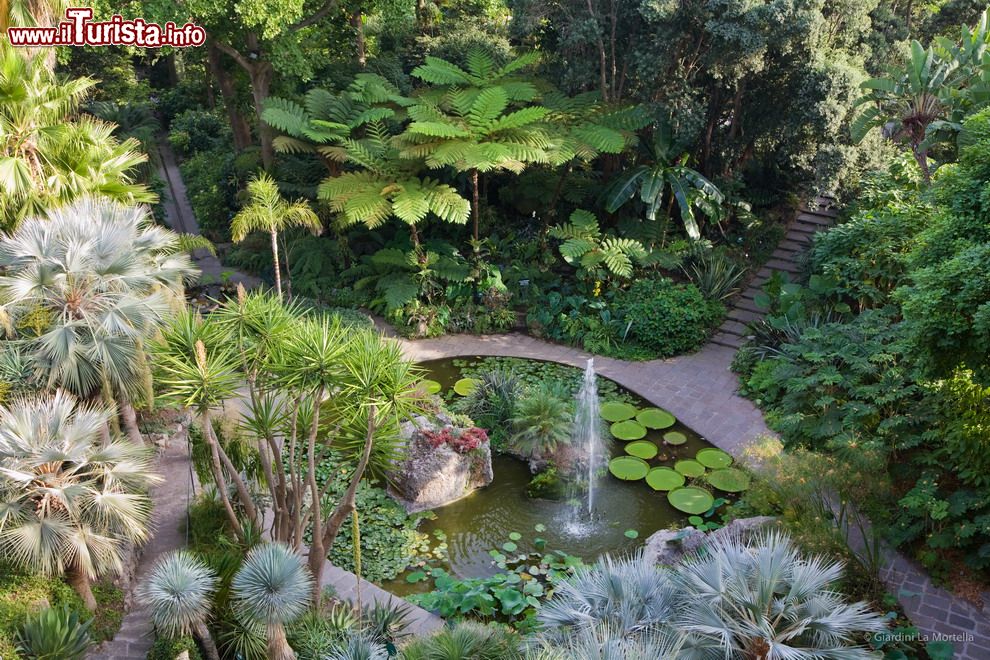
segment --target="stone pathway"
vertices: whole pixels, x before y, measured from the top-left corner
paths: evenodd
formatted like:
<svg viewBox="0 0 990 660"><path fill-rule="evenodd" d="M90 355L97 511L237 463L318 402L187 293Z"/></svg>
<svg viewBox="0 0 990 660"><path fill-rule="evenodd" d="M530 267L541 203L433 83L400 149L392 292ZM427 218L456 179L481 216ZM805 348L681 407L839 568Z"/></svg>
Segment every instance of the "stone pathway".
<svg viewBox="0 0 990 660"><path fill-rule="evenodd" d="M744 344L749 334L747 325L763 318L765 311L755 304L755 297L774 272L782 272L794 279L801 269L801 259L816 233L832 226L838 214L834 207L836 199L822 195L816 199L814 205L803 207L787 227L784 239L780 242L768 261L750 280L747 287L735 302L725 321L710 341L736 350Z"/></svg>
<svg viewBox="0 0 990 660"><path fill-rule="evenodd" d="M458 335L415 341L397 339L410 359L418 361L460 356L504 356L547 360L584 368L588 359L594 357L597 372L669 411L710 442L736 456L753 440L771 433L760 411L753 403L737 394L738 380L730 368L736 349L744 343L747 333L746 324L759 319L763 312L752 303L755 295L774 270L798 274L800 256L816 232L831 226L837 214L832 208L834 200L819 197L816 206L799 213L766 266L757 273L712 341L696 353L665 360L631 362L591 355L571 347L550 343L520 334L489 336ZM952 641L956 651L955 660L990 660L990 593L985 595L982 609L933 584L925 571L898 551L887 548L881 577L926 641Z"/></svg>
<svg viewBox="0 0 990 660"><path fill-rule="evenodd" d="M162 200L166 215L166 221L175 232L200 235L200 229L188 198L185 186L181 176L175 156L170 146L164 141L158 144L159 160L159 175L166 184L166 189ZM206 282L220 283L225 275L229 277L229 281L235 284L241 283L247 288L253 288L263 284L260 279L223 266L217 257L205 249L198 249L193 254L194 261L199 268Z"/></svg>
<svg viewBox="0 0 990 660"><path fill-rule="evenodd" d="M153 536L144 548L132 584L140 586L159 557L169 552L186 546L185 520L188 503L193 498L194 486L187 444L183 436L170 441L160 456L157 471L164 479L152 489L151 496L153 503L152 524ZM154 632L146 609L136 598L130 601L130 606L114 639L89 654L90 660L144 660L154 641Z"/></svg>

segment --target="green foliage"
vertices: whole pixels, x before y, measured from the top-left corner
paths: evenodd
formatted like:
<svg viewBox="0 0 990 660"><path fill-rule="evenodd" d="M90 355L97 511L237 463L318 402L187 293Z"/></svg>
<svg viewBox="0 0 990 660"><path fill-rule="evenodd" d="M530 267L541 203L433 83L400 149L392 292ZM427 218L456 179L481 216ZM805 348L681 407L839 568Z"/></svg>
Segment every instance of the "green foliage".
<svg viewBox="0 0 990 660"><path fill-rule="evenodd" d="M465 414L473 420L475 424L488 430L494 448L501 449L509 439L509 429L511 428L513 416L517 414L526 391L520 377L512 370L497 368L481 371L477 376L477 385L466 395L455 401L452 407L454 411Z"/></svg>
<svg viewBox="0 0 990 660"><path fill-rule="evenodd" d="M583 210L576 210L571 214L568 224L551 228L550 235L563 240L559 248L561 255L567 263L579 269L579 277L590 282L604 280L610 275L625 279L632 277L634 262L643 262L648 254L642 244L632 239L603 235L596 217L590 212Z"/></svg>
<svg viewBox="0 0 990 660"><path fill-rule="evenodd" d="M5 657L16 658L14 641L17 630L27 621L29 616L47 607L62 609L66 607L81 617L89 616L81 599L68 584L59 579L54 579L26 572L5 561L0 563L0 647Z"/></svg>
<svg viewBox="0 0 990 660"><path fill-rule="evenodd" d="M203 660L198 646L193 638L188 636L184 637L174 638L157 637L148 653L146 660L173 660L184 652L188 653L189 660Z"/></svg>
<svg viewBox="0 0 990 660"><path fill-rule="evenodd" d="M570 400L564 397L561 391L550 384L542 387L527 389L514 406L514 411L510 421L514 431L509 441L513 450L532 457L543 457L554 454L558 446L570 444L572 437L572 430L574 413Z"/></svg>
<svg viewBox="0 0 990 660"><path fill-rule="evenodd" d="M187 110L172 120L168 136L168 141L177 154L185 158L201 152L218 151L230 149L232 139L229 125L218 116L216 112L204 110Z"/></svg>
<svg viewBox="0 0 990 660"><path fill-rule="evenodd" d="M805 329L795 343L784 344L779 354L760 362L745 383L746 392L766 409L770 425L781 433L787 443L825 449L865 446L904 449L919 445L925 419L918 407L924 390L918 383L913 365L907 356L908 345L901 326L890 309L866 311L848 323L836 322Z"/></svg>
<svg viewBox="0 0 990 660"><path fill-rule="evenodd" d="M230 241L230 221L236 207L236 194L238 186L234 176L233 165L234 155L229 148L222 148L210 151L200 151L182 161L179 167L187 192L191 206L204 235L216 244Z"/></svg>
<svg viewBox="0 0 990 660"><path fill-rule="evenodd" d="M360 514L361 569L363 578L378 583L392 579L402 572L419 553L424 541L423 535L415 531L421 517L407 514L404 508L388 495L384 486L363 480L357 491L356 506ZM317 467L318 483L322 486L329 480L333 481L327 489L327 503L336 502L347 486L351 473L348 462L340 458L331 457ZM330 562L346 570L354 571L353 530L350 525L344 525L328 555Z"/></svg>
<svg viewBox="0 0 990 660"><path fill-rule="evenodd" d="M92 623L92 618L81 619L78 613L66 606L57 609L50 607L28 617L18 630L16 637L18 653L25 658L33 660L83 660L91 644L89 629Z"/></svg>
<svg viewBox="0 0 990 660"><path fill-rule="evenodd" d="M747 272L745 268L734 262L721 253L710 250L706 250L682 267L687 277L698 289L706 299L718 302L727 301L740 291L740 284Z"/></svg>
<svg viewBox="0 0 990 660"><path fill-rule="evenodd" d="M667 357L694 350L700 347L725 314L725 308L717 301L705 299L693 284L676 284L667 278L639 279L627 290L616 295L614 309L629 325L629 334L652 351L655 357Z"/></svg>
<svg viewBox="0 0 990 660"><path fill-rule="evenodd" d="M403 647L401 657L405 660L519 660L523 659L520 636L509 628L496 624L485 625L472 622L460 622L449 628L445 628L429 637L421 637Z"/></svg>

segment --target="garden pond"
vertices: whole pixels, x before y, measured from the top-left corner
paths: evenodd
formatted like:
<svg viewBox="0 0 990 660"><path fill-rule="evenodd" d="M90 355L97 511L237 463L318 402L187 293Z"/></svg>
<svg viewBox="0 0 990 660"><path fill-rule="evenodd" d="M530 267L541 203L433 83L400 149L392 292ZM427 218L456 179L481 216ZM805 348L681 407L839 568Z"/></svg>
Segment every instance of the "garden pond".
<svg viewBox="0 0 990 660"><path fill-rule="evenodd" d="M604 554L625 554L638 548L646 537L661 529L702 524L713 516L716 509L749 483L746 474L728 467L732 459L690 429L635 393L599 376L597 381L601 407L603 443L608 464L597 481L593 515L588 515L584 501L532 498L526 493L533 476L526 461L493 450L493 483L460 500L433 510L418 529L429 536L443 557L439 564L457 578L488 577L500 570L492 558L499 553L558 551L592 561ZM514 358L468 357L424 362L420 365L448 403L457 399L465 381L493 368L513 372L528 387L555 380L575 396L583 383L582 369L556 363ZM387 586L400 595L424 590L427 583L410 584L401 575ZM681 511L670 504L671 493L681 497ZM628 437L628 441L613 437L613 433ZM498 432L491 434L496 449Z"/></svg>

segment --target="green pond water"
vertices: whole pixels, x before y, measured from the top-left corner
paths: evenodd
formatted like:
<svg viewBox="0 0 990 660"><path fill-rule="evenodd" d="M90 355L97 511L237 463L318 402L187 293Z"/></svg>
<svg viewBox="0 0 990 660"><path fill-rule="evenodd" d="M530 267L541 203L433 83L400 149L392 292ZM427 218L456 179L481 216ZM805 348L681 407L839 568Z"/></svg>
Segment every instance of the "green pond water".
<svg viewBox="0 0 990 660"><path fill-rule="evenodd" d="M624 482L607 473L598 480L594 516L589 519L584 510L585 502L533 499L527 496L526 488L533 476L526 463L510 456L495 454L493 458L494 483L456 502L434 510L435 518L422 521L419 530L432 536L440 530L447 545L445 560L433 562L461 578L486 576L497 572L488 551L502 546L513 532L520 533L519 552L534 550L533 538L545 538L547 551L559 550L592 561L604 554L620 554L635 551L650 534L662 529L686 525L687 516L669 505L666 492L653 491L643 480ZM679 459L694 458L699 450L713 446L678 421L673 427L661 431L649 430L646 438L660 446L660 454L649 462L650 466L673 465ZM428 377L441 383L444 397L453 400L452 386L458 379L476 372L482 359L489 366L493 358L466 357L420 363ZM580 386L583 370L550 363L499 359L498 365L525 372L524 380L532 384L546 378L573 379L575 390ZM598 375L598 383L602 401L623 400L640 408L647 408L656 405ZM611 438L606 421L603 425L604 443L610 457L625 455L624 442ZM401 576L387 586L399 594L425 590L425 584L409 585ZM670 446L663 443L663 433L678 431L688 437L684 445ZM635 530L636 538L627 537L628 530ZM538 533L534 529L538 524L546 528Z"/></svg>

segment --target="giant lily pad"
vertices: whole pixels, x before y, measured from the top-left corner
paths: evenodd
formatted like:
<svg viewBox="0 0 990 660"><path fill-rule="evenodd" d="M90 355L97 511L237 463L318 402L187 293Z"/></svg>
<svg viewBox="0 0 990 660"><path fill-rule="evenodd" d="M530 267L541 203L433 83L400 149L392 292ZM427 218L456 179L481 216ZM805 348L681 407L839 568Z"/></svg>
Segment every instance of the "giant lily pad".
<svg viewBox="0 0 990 660"><path fill-rule="evenodd" d="M466 396L472 393L477 388L480 382L477 378L463 378L457 381L456 381L453 387L454 392L462 396Z"/></svg>
<svg viewBox="0 0 990 660"><path fill-rule="evenodd" d="M420 387L428 394L436 394L440 392L442 388L441 384L437 381L429 379L423 379L420 383Z"/></svg>
<svg viewBox="0 0 990 660"><path fill-rule="evenodd" d="M654 458L658 453L658 448L654 443L647 440L639 440L629 443L624 447L627 454L647 460Z"/></svg>
<svg viewBox="0 0 990 660"><path fill-rule="evenodd" d="M632 440L638 440L646 436L647 430L637 422L629 420L612 424L610 428L612 435L618 439L627 441Z"/></svg>
<svg viewBox="0 0 990 660"><path fill-rule="evenodd" d="M705 467L700 463L692 459L683 459L676 462L673 469L686 477L699 477L705 473Z"/></svg>
<svg viewBox="0 0 990 660"><path fill-rule="evenodd" d="M716 469L729 467L732 463L733 459L728 453L716 448L707 448L699 451L696 456L697 461L708 468Z"/></svg>
<svg viewBox="0 0 990 660"><path fill-rule="evenodd" d="M712 471L707 478L709 483L714 487L722 491L729 492L739 492L747 489L750 484L750 479L749 475L741 470L734 468L722 468Z"/></svg>
<svg viewBox="0 0 990 660"><path fill-rule="evenodd" d="M651 469L645 479L647 484L656 491L669 491L684 485L685 479L683 475L668 467L663 466Z"/></svg>
<svg viewBox="0 0 990 660"><path fill-rule="evenodd" d="M664 429L674 425L675 421L675 417L665 410L658 408L647 408L638 413L636 416L637 421L644 426L651 429Z"/></svg>
<svg viewBox="0 0 990 660"><path fill-rule="evenodd" d="M674 431L664 433L663 438L665 442L670 445L681 445L687 442L687 436L680 432Z"/></svg>
<svg viewBox="0 0 990 660"><path fill-rule="evenodd" d="M627 403L616 401L611 401L602 404L600 408L600 413L601 417L610 422L618 422L631 419L636 415L636 408Z"/></svg>
<svg viewBox="0 0 990 660"><path fill-rule="evenodd" d="M667 497L670 504L675 508L685 513L697 515L707 512L711 508L714 503L714 497L706 490L692 486L686 486L673 489L668 493Z"/></svg>
<svg viewBox="0 0 990 660"><path fill-rule="evenodd" d="M643 459L632 456L620 456L611 460L609 464L609 471L616 477L622 480L633 481L642 479L646 476L650 469L649 464Z"/></svg>

